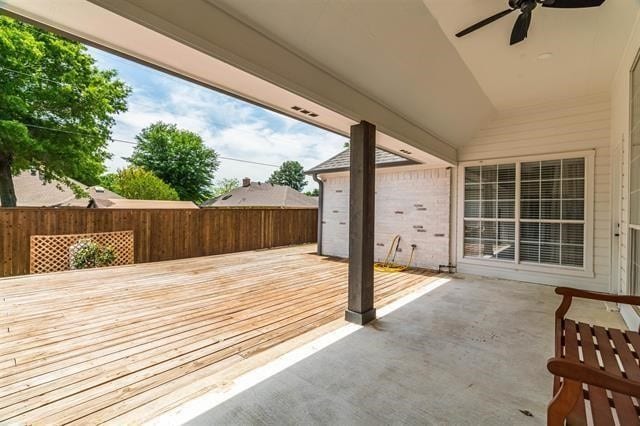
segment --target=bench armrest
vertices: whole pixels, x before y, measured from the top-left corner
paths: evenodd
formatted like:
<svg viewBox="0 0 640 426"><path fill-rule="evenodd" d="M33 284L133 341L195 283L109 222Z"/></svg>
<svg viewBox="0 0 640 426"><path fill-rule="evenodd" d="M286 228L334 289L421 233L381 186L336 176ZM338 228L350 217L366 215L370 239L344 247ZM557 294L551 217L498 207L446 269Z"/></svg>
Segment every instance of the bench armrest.
<svg viewBox="0 0 640 426"><path fill-rule="evenodd" d="M563 358L550 358L547 363L548 370L553 374L557 376L609 390L615 392L635 397L640 399L640 382L625 378L575 361L571 361Z"/></svg>
<svg viewBox="0 0 640 426"><path fill-rule="evenodd" d="M640 296L623 295L619 295L601 292L589 291L565 287L557 287L555 290L556 294L566 296L577 297L595 300L634 305L640 305Z"/></svg>
<svg viewBox="0 0 640 426"><path fill-rule="evenodd" d="M603 301L640 306L640 296L618 295L608 293L589 291L565 287L556 287L555 293L563 296L563 299L555 314L557 319L562 319L570 307L573 297L577 297L587 299Z"/></svg>

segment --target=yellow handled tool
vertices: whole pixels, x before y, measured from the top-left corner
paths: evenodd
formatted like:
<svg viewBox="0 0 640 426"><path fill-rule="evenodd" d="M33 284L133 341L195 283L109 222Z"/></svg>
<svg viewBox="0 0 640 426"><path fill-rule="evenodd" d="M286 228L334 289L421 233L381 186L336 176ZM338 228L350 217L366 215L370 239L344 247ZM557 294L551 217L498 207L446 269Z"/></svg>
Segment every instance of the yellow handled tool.
<svg viewBox="0 0 640 426"><path fill-rule="evenodd" d="M411 264L416 246L415 244L411 244L412 250L410 256L409 262L405 265L399 265L394 263L396 254L398 250L400 241L400 235L396 235L393 239L391 244L387 255L384 262L374 264L374 270L382 272L398 272L403 271L409 268ZM393 251L393 259L391 257Z"/></svg>

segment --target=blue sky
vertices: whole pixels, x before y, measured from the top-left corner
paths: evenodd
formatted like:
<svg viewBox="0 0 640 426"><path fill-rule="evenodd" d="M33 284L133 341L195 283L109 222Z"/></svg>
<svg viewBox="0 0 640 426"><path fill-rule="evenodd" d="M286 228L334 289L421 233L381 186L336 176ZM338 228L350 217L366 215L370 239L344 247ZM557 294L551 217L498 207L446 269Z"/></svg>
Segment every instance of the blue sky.
<svg viewBox="0 0 640 426"><path fill-rule="evenodd" d="M97 67L116 69L119 75L133 90L128 100L128 111L117 116L112 138L133 141L136 134L143 128L156 121L165 121L200 134L207 145L213 148L222 156L278 165L287 160L298 160L306 168L310 168L341 151L346 138L183 80L94 48L88 50L97 61ZM214 180L249 177L255 181L265 181L275 168L226 160L222 160ZM109 170L114 171L127 165L123 157L130 156L135 146L119 142L112 142L109 148L114 157L106 163ZM317 187L310 178L305 190Z"/></svg>

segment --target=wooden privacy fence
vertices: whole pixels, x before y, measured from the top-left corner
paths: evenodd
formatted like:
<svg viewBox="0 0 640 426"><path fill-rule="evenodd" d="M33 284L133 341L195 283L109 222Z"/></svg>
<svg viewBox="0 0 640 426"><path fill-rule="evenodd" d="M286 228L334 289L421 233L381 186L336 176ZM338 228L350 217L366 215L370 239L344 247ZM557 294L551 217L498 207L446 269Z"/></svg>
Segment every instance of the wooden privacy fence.
<svg viewBox="0 0 640 426"><path fill-rule="evenodd" d="M221 208L187 209L92 209L58 208L0 208L0 276L28 275L30 262L30 236L38 235L83 234L134 230L135 263L151 262L219 254L297 244L317 242L317 209L243 208Z"/></svg>

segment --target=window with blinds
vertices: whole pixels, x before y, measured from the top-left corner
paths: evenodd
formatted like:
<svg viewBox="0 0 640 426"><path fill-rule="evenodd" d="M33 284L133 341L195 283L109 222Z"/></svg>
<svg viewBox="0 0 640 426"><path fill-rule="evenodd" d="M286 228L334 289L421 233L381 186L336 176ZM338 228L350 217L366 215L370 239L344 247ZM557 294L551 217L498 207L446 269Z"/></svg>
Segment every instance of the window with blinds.
<svg viewBox="0 0 640 426"><path fill-rule="evenodd" d="M585 158L569 158L555 160L520 162L505 164L464 167L464 235L463 256L472 258L497 259L515 262L580 267L584 267L585 243Z"/></svg>
<svg viewBox="0 0 640 426"><path fill-rule="evenodd" d="M521 163L520 190L520 237L519 258L521 262L563 265L582 267L584 256L584 218L585 169L584 158Z"/></svg>
<svg viewBox="0 0 640 426"><path fill-rule="evenodd" d="M515 231L516 181L515 164L469 167L465 169L464 241L464 250L465 256L493 259L514 260L515 256Z"/></svg>

